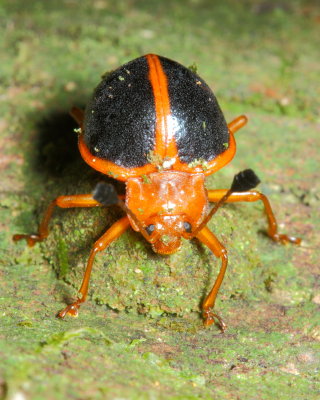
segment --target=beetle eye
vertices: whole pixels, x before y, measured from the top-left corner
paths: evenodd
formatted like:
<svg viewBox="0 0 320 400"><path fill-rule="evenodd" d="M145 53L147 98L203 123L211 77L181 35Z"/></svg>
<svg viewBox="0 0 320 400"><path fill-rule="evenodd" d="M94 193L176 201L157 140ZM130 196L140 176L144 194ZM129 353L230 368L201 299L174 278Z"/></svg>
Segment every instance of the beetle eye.
<svg viewBox="0 0 320 400"><path fill-rule="evenodd" d="M190 223L185 221L183 224L184 226L184 228L187 233L191 233L192 231L192 227Z"/></svg>
<svg viewBox="0 0 320 400"><path fill-rule="evenodd" d="M145 227L147 233L150 235L152 234L155 229L155 225L153 224L148 225L146 228Z"/></svg>

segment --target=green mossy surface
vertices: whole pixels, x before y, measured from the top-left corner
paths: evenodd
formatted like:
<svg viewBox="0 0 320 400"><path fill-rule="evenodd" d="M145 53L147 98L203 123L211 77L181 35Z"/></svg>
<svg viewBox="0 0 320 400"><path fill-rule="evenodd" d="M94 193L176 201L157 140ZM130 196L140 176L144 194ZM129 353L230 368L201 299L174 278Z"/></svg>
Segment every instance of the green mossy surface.
<svg viewBox="0 0 320 400"><path fill-rule="evenodd" d="M168 1L39 1L5 0L0 3L1 54L0 137L0 399L190 399L302 400L319 398L319 243L319 146L319 7L316 1L235 1L213 2L208 0ZM150 52L160 54L197 68L198 72L214 90L228 121L245 112L250 123L236 134L238 150L233 163L207 179L207 188L227 188L236 172L250 166L262 180L260 189L269 197L278 220L281 231L304 238L302 246L282 246L272 242L263 233L266 226L261 204L232 204L221 208L209 225L229 251L230 264L215 307L229 327L223 335L216 326L203 329L198 306L218 273L219 262L209 251L195 241L185 241L180 252L168 257L157 256L139 234L129 231L96 258L88 300L77 319L57 320L54 314L76 295L92 243L122 214L117 208L57 210L51 224L51 234L45 242L29 249L24 242L12 243L12 234L34 232L48 202L60 194L89 193L98 181L106 178L92 170L81 160L76 145L75 127L67 112L73 105L84 106L101 75L134 58ZM125 189L116 183L119 193Z"/></svg>

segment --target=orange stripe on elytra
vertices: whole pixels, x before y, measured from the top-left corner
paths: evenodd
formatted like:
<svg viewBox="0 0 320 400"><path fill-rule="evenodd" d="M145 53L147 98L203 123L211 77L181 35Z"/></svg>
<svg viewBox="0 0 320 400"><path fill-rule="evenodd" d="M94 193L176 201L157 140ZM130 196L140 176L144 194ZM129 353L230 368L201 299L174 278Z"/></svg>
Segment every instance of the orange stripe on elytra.
<svg viewBox="0 0 320 400"><path fill-rule="evenodd" d="M148 54L146 57L149 67L149 80L150 80L153 92L155 104L156 120L156 125L155 144L154 153L162 158L168 157L171 158L176 158L178 154L175 140L173 126L172 128L173 121L170 108L170 102L168 90L168 83L166 75L163 70L158 56L153 54Z"/></svg>

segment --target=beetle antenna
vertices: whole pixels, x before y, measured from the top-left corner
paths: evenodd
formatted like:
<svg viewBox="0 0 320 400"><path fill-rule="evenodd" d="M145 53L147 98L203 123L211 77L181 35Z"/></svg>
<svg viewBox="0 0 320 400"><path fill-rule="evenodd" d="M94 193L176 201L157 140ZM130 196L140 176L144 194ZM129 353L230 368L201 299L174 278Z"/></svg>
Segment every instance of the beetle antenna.
<svg viewBox="0 0 320 400"><path fill-rule="evenodd" d="M235 175L232 184L230 188L226 193L215 205L210 211L204 220L194 232L193 231L191 235L196 236L199 231L204 227L217 211L227 200L232 193L237 192L245 192L250 190L254 188L261 182L260 180L252 169L247 169L242 171Z"/></svg>
<svg viewBox="0 0 320 400"><path fill-rule="evenodd" d="M233 192L244 192L252 189L256 187L261 182L260 180L252 169L247 169L242 171L235 175L230 189L231 193L229 195Z"/></svg>
<svg viewBox="0 0 320 400"><path fill-rule="evenodd" d="M104 206L106 206L118 204L119 198L117 193L113 185L102 182L99 182L94 189L92 194L94 199Z"/></svg>
<svg viewBox="0 0 320 400"><path fill-rule="evenodd" d="M144 226L141 223L136 216L126 205L118 196L117 192L112 184L108 184L104 182L99 182L94 189L92 194L94 199L104 206L117 205L132 218L138 227L142 235L148 240L149 236L146 231Z"/></svg>

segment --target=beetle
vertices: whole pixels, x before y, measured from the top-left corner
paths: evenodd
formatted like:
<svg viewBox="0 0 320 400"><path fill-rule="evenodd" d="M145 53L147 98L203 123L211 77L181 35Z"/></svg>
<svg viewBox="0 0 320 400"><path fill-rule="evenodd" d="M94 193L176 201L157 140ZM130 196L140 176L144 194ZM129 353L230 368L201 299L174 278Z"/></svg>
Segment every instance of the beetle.
<svg viewBox="0 0 320 400"><path fill-rule="evenodd" d="M172 60L153 54L148 54L125 64L102 78L85 110L73 108L70 113L79 125L78 144L81 156L88 165L104 174L126 183L125 202L118 196L112 186L102 183L98 184L92 193L69 196L60 196L50 203L40 224L37 234L28 235L18 234L13 236L14 242L25 238L29 246L45 239L49 232L48 227L54 208L89 207L118 204L127 214L116 222L94 243L89 256L78 298L56 315L63 319L66 315L77 316L81 304L86 300L91 272L95 256L125 232L130 226L150 242L154 251L161 254L172 254L179 249L182 237L187 239L196 238L210 249L221 262L220 270L213 286L201 306L204 325L209 326L216 322L224 332L226 325L214 309L215 301L226 271L228 261L227 250L207 226L209 220L223 203L262 201L266 213L268 226L267 235L276 242L300 244L302 239L278 233L277 223L267 197L254 189L260 181L251 169L236 175L230 189L206 190L205 178L227 165L235 155L236 149L234 134L248 122L243 114L227 124L214 94L204 80L191 70ZM208 203L215 203L211 211Z"/></svg>

